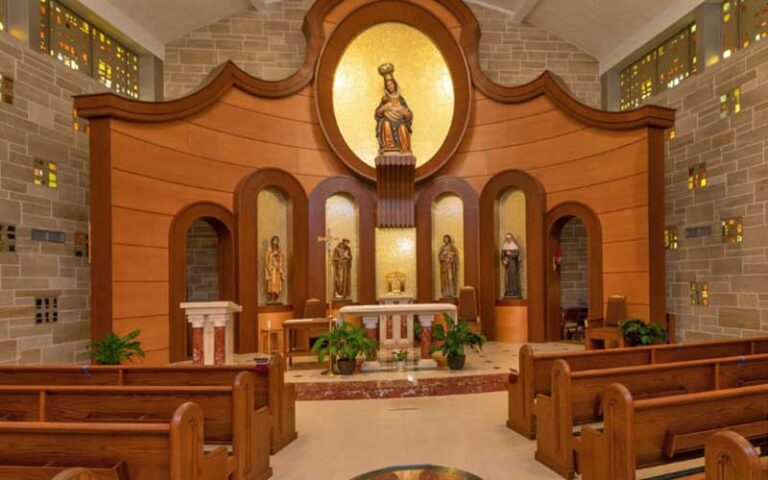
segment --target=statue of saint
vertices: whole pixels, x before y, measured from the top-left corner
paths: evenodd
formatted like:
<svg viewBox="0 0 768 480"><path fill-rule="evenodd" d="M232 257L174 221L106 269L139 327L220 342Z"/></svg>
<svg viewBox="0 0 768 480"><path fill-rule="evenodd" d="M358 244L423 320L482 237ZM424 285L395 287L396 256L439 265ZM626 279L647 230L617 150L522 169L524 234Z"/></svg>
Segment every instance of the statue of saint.
<svg viewBox="0 0 768 480"><path fill-rule="evenodd" d="M458 260L459 254L458 250L454 244L451 236L447 234L443 236L443 244L439 252L438 257L440 265L440 281L442 298L454 298L457 296L458 270Z"/></svg>
<svg viewBox="0 0 768 480"><path fill-rule="evenodd" d="M343 300L349 298L351 293L351 278L352 252L349 239L344 238L336 247L333 252L332 259L334 270L334 299Z"/></svg>
<svg viewBox="0 0 768 480"><path fill-rule="evenodd" d="M413 113L409 108L405 99L400 95L398 85L393 75L394 67L391 63L386 63L379 66L378 70L384 79L384 94L378 107L375 112L376 126L376 133L380 148L380 154L393 153L411 153L411 144L410 140L412 129Z"/></svg>
<svg viewBox="0 0 768 480"><path fill-rule="evenodd" d="M501 263L504 270L504 276L505 280L504 289L504 298L521 298L521 288L519 274L519 248L511 233L507 233L501 251Z"/></svg>
<svg viewBox="0 0 768 480"><path fill-rule="evenodd" d="M265 270L265 280L268 303L277 303L283 288L285 262L283 254L280 249L279 242L279 237L273 236L266 251L264 266Z"/></svg>

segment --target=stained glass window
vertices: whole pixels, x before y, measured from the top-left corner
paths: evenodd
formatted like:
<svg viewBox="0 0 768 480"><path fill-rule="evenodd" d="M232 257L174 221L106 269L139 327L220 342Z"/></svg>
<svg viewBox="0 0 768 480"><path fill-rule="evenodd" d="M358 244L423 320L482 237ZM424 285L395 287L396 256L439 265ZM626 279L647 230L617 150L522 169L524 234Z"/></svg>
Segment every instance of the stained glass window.
<svg viewBox="0 0 768 480"><path fill-rule="evenodd" d="M89 132L89 126L88 122L84 119L79 117L77 113L77 110L73 108L72 114L73 116L73 130L81 132L88 134Z"/></svg>
<svg viewBox="0 0 768 480"><path fill-rule="evenodd" d="M57 164L53 162L49 162L39 159L35 159L33 171L33 180L35 185L45 185L52 189L58 188L58 171Z"/></svg>
<svg viewBox="0 0 768 480"><path fill-rule="evenodd" d="M708 182L707 179L707 173L706 164L702 163L689 168L688 181L688 189L691 190L706 187Z"/></svg>
<svg viewBox="0 0 768 480"><path fill-rule="evenodd" d="M133 98L139 98L139 56L56 0L40 0L40 50L62 61L71 68L88 74L116 93Z"/></svg>
<svg viewBox="0 0 768 480"><path fill-rule="evenodd" d="M692 305L705 306L709 306L709 298L708 283L696 282L690 282L690 297Z"/></svg>
<svg viewBox="0 0 768 480"><path fill-rule="evenodd" d="M741 96L740 87L737 87L732 90L725 93L720 96L720 112L721 118L725 118L729 115L739 113L741 110L740 100Z"/></svg>
<svg viewBox="0 0 768 480"><path fill-rule="evenodd" d="M678 250L678 233L676 227L667 227L665 230L665 250Z"/></svg>
<svg viewBox="0 0 768 480"><path fill-rule="evenodd" d="M49 323L58 321L58 301L57 297L37 297L35 300L35 315L36 323Z"/></svg>
<svg viewBox="0 0 768 480"><path fill-rule="evenodd" d="M13 104L14 96L14 86L13 79L6 75L0 74L0 101L9 104Z"/></svg>
<svg viewBox="0 0 768 480"><path fill-rule="evenodd" d="M12 224L0 224L0 252L16 252L16 226Z"/></svg>
<svg viewBox="0 0 768 480"><path fill-rule="evenodd" d="M768 34L768 0L725 0L722 5L723 45L723 58L728 58L737 50L748 46L765 38Z"/></svg>
<svg viewBox="0 0 768 480"><path fill-rule="evenodd" d="M621 93L620 110L626 110L638 107L647 99L653 95L678 85L681 81L697 72L696 41L696 25L693 24L674 35L633 64L620 72L620 89Z"/></svg>
<svg viewBox="0 0 768 480"><path fill-rule="evenodd" d="M83 232L74 232L74 252L75 256L80 257L89 257L89 246L88 235Z"/></svg>
<svg viewBox="0 0 768 480"><path fill-rule="evenodd" d="M722 234L724 243L743 243L743 219L740 217L732 217L734 218L729 218L722 221Z"/></svg>

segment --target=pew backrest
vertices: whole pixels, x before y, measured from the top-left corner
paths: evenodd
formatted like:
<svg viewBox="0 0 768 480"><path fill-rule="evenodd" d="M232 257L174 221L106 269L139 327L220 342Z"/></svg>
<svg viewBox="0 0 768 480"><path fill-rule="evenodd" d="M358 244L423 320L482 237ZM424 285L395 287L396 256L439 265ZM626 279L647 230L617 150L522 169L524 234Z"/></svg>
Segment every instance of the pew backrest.
<svg viewBox="0 0 768 480"><path fill-rule="evenodd" d="M227 476L227 453L223 446L208 454L204 453L203 431L204 423L202 410L195 403L187 402L177 408L171 420L167 423L137 424L131 423L13 422L0 422L0 464L35 464L44 459L51 461L116 462L125 461L131 480L153 480L163 478L174 480L225 480Z"/></svg>
<svg viewBox="0 0 768 480"><path fill-rule="evenodd" d="M535 434L535 427L532 409L536 395L541 394L549 395L551 390L550 382L552 366L556 360L561 359L567 362L572 372L587 370L611 368L618 365L629 366L659 364L722 357L768 353L768 337L762 338L729 340L709 342L696 342L681 344L670 344L614 349L548 353L536 353L530 344L522 346L519 352L519 367L509 386L509 415L507 425L522 435L533 438Z"/></svg>

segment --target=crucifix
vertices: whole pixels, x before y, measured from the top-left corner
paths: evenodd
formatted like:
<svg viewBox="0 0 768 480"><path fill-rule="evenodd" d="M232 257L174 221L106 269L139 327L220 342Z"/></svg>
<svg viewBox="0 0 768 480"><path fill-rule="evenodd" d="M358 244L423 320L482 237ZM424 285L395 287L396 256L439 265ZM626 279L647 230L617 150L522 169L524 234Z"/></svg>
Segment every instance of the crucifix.
<svg viewBox="0 0 768 480"><path fill-rule="evenodd" d="M317 236L317 242L325 243L326 249L326 293L327 316L329 324L329 331L333 330L332 297L333 288L332 265L332 243L340 241L341 238L333 237L330 229L328 229L325 236ZM334 356L330 354L329 359L329 368L325 375L333 376Z"/></svg>

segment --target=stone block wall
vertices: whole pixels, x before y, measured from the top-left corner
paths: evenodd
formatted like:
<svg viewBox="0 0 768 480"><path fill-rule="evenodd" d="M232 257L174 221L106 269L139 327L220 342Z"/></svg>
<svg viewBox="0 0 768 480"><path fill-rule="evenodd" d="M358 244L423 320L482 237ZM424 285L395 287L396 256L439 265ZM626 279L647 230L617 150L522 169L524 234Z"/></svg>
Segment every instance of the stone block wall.
<svg viewBox="0 0 768 480"><path fill-rule="evenodd" d="M768 42L763 42L741 51L685 81L678 87L651 98L649 102L678 109L674 137L667 142L666 176L666 223L677 228L680 248L667 251L667 310L678 315L677 337L686 341L733 337L768 335L768 256L768 162L765 155L768 138ZM721 220L729 217L743 217L744 241L740 244L723 243ZM687 185L689 168L700 163L706 163L708 186L690 191ZM741 93L740 112L722 116L720 97L738 87ZM689 282L708 282L710 295L709 306L692 305ZM710 227L711 235L687 239L686 228Z"/></svg>
<svg viewBox="0 0 768 480"><path fill-rule="evenodd" d="M219 299L218 242L218 238L214 229L204 219L198 219L190 227L187 233L187 301L215 301Z"/></svg>
<svg viewBox="0 0 768 480"><path fill-rule="evenodd" d="M165 74L165 96L169 99L181 96L195 89L214 67L228 60L232 60L251 75L268 80L277 80L287 77L301 66L305 53L305 38L301 30L305 13L312 4L311 0L286 0L271 4L260 10L250 10L200 28L166 45L164 70ZM599 107L601 87L598 61L570 44L545 31L530 25L516 25L502 13L475 5L470 5L481 26L480 59L483 70L496 82L508 86L527 83L548 69L560 76L577 99L590 105Z"/></svg>
<svg viewBox="0 0 768 480"><path fill-rule="evenodd" d="M586 228L579 219L573 218L566 223L561 231L560 244L562 255L562 262L560 266L561 292L561 308L572 308L587 307L589 302L588 279L588 240Z"/></svg>
<svg viewBox="0 0 768 480"><path fill-rule="evenodd" d="M75 256L74 232L88 232L88 193L89 150L87 134L73 131L73 95L103 90L95 80L72 70L50 57L40 54L6 33L0 33L0 73L14 79L14 105L0 103L0 223L14 225L16 229L16 252L0 252L0 363L69 363L87 360L87 342L90 337L90 282L87 256ZM33 163L37 160L56 163L58 168L58 189L33 184ZM37 324L35 320L35 298L56 297L58 302L58 320L54 323ZM64 232L64 243L31 240L32 228Z"/></svg>

